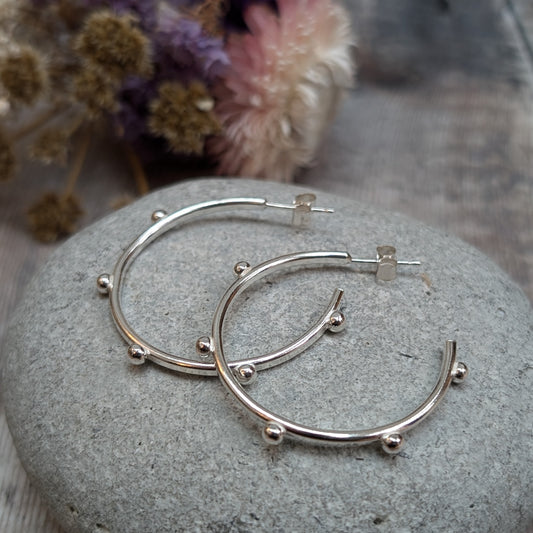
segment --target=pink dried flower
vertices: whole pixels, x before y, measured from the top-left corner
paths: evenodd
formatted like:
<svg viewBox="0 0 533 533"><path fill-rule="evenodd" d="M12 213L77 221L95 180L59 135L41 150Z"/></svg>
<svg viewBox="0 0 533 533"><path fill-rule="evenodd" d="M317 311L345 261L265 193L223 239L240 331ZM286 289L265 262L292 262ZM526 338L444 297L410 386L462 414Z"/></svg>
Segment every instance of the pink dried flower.
<svg viewBox="0 0 533 533"><path fill-rule="evenodd" d="M232 64L224 78L224 87L219 88L216 112L222 125L223 134L210 143L210 153L219 159L219 173L231 175L244 175L286 181L291 179L297 167L308 166L312 161L325 129L334 112L342 90L351 86L354 72L350 49L352 42L348 13L339 5L330 0L278 0L278 15L264 5L251 5L243 16L251 33L231 35L227 49Z"/></svg>

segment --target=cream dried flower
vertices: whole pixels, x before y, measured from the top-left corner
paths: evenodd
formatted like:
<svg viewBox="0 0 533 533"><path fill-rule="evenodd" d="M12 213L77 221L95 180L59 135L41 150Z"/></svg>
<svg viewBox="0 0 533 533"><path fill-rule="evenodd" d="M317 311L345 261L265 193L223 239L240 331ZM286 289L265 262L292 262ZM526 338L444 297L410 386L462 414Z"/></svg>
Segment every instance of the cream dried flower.
<svg viewBox="0 0 533 533"><path fill-rule="evenodd" d="M149 73L151 69L149 40L134 24L134 19L127 15L118 15L106 10L93 12L87 19L75 42L74 48L92 67L100 70L108 76L120 81L130 74L145 75Z"/></svg>
<svg viewBox="0 0 533 533"><path fill-rule="evenodd" d="M330 0L278 0L279 14L274 13L264 5L251 5L244 16L251 33L231 36L227 48L231 64L224 80L225 87L217 94L219 102L215 110L221 122L223 134L208 145L210 153L220 160L218 171L222 174L260 177L289 182L297 168L311 164L328 122L332 117L342 91L352 85L354 70L351 54L352 39L348 13L339 5Z"/></svg>
<svg viewBox="0 0 533 533"><path fill-rule="evenodd" d="M9 97L10 101L17 104L30 105L36 102L43 93L47 85L47 74L42 60L39 54L32 48L28 46L24 46L2 58L0 62L0 80Z"/></svg>

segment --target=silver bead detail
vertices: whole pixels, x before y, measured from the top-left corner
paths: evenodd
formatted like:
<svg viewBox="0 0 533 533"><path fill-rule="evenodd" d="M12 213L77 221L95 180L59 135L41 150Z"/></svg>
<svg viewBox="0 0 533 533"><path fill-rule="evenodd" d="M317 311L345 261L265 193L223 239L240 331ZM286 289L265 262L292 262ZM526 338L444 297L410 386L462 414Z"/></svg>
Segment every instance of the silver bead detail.
<svg viewBox="0 0 533 533"><path fill-rule="evenodd" d="M332 313L329 320L329 330L334 333L339 332L345 329L346 325L346 321L345 316L342 312L337 310Z"/></svg>
<svg viewBox="0 0 533 533"><path fill-rule="evenodd" d="M381 438L381 442L383 450L389 454L394 454L398 453L401 449L403 445L404 441L403 437L397 433L386 435Z"/></svg>
<svg viewBox="0 0 533 533"><path fill-rule="evenodd" d="M112 279L110 275L106 273L100 275L97 279L97 289L100 294L108 294L112 287Z"/></svg>
<svg viewBox="0 0 533 533"><path fill-rule="evenodd" d="M453 383L460 384L465 380L468 375L469 371L467 365L462 362L457 362L454 366L452 373L452 379Z"/></svg>
<svg viewBox="0 0 533 533"><path fill-rule="evenodd" d="M267 444L275 445L279 445L283 440L285 433L285 428L273 422L269 422L265 427L262 432L262 436L264 440Z"/></svg>
<svg viewBox="0 0 533 533"><path fill-rule="evenodd" d="M207 358L211 356L214 350L213 343L211 337L207 336L201 336L196 342L196 351L201 358Z"/></svg>
<svg viewBox="0 0 533 533"><path fill-rule="evenodd" d="M147 351L143 347L137 344L132 344L128 349L128 356L131 363L135 365L140 365L146 362Z"/></svg>
<svg viewBox="0 0 533 533"><path fill-rule="evenodd" d="M237 263L236 263L233 270L235 274L239 277L246 273L246 272L250 270L251 266L247 261L241 261Z"/></svg>
<svg viewBox="0 0 533 533"><path fill-rule="evenodd" d="M156 222L167 216L169 214L164 210L160 209L155 211L154 211L151 216L151 220L154 222Z"/></svg>
<svg viewBox="0 0 533 533"><path fill-rule="evenodd" d="M257 378L257 372L255 366L252 364L241 364L234 368L233 372L238 382L243 385L247 385L253 383Z"/></svg>

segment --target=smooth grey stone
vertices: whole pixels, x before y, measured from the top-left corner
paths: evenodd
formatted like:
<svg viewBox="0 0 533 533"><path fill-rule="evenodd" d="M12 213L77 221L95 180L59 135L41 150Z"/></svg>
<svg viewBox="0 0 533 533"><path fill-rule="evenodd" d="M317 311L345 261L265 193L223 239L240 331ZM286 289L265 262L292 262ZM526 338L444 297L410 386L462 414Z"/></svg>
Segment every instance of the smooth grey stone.
<svg viewBox="0 0 533 533"><path fill-rule="evenodd" d="M235 196L264 196L273 201L290 203L300 187L254 181L218 179L186 182L149 195L79 233L60 247L33 281L12 320L4 351L2 389L9 424L21 459L30 476L67 531L101 532L246 531L526 531L532 522L532 313L528 300L498 267L476 250L454 238L406 218L320 192L318 205L336 208L335 215L315 214L310 230L291 228L290 213L279 210L244 211L207 217L170 232L150 245L132 264L124 291L124 312L139 333L159 347L193 358L195 338L209 333L216 302L234 278L232 267L240 259L255 264L277 255L302 250L346 250L358 257L374 257L376 244L395 244L400 259L421 259L422 268L402 268L397 279L385 284L359 267L300 269L271 276L251 287L233 308L227 322L225 348L229 358L267 352L292 340L319 317L336 285L346 289L345 311L348 321L345 332L327 335L293 361L262 373L249 390L265 405L300 422L341 429L359 429L393 421L411 411L428 396L436 380L445 339L456 338L459 358L472 369L465 383L451 388L438 409L426 420L407 434L404 451L397 457L386 456L378 446L328 448L287 441L274 449L263 442L258 425L236 404L217 379L177 374L149 362L136 368L126 358L127 346L113 325L107 298L96 292L95 280L101 272L110 272L123 249L148 226L154 209L174 210L204 200Z"/></svg>

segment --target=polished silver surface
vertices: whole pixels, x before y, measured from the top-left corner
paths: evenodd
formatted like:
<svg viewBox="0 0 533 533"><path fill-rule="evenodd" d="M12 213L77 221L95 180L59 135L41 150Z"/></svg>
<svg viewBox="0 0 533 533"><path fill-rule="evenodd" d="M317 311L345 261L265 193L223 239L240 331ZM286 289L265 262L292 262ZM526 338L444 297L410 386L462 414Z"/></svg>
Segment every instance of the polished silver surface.
<svg viewBox="0 0 533 533"><path fill-rule="evenodd" d="M381 442L382 448L385 452L392 455L398 453L402 449L404 442L402 435L398 433L394 433L385 435L381 438Z"/></svg>
<svg viewBox="0 0 533 533"><path fill-rule="evenodd" d="M467 369L464 363L456 362L456 341L446 340L440 372L437 382L427 399L410 414L389 424L368 429L342 430L317 428L300 424L275 413L254 400L244 389L227 362L224 352L223 337L223 329L224 321L232 303L246 288L267 275L295 264L314 266L320 265L349 266L353 264L352 257L346 252L299 252L272 259L249 269L238 278L228 289L219 302L213 319L210 345L219 376L226 387L244 408L263 424L262 436L268 444L280 444L286 435L302 440L320 444L356 444L361 445L379 441L386 453L399 453L404 440L402 434L414 427L431 413L444 396L452 381L459 382L466 377ZM333 330L343 323L336 308L329 318Z"/></svg>
<svg viewBox="0 0 533 533"><path fill-rule="evenodd" d="M140 365L145 363L147 353L146 349L141 346L137 344L132 344L128 349L128 356L131 363L135 365Z"/></svg>
<svg viewBox="0 0 533 533"><path fill-rule="evenodd" d="M156 222L167 216L169 214L164 210L157 210L153 212L151 216L151 220L154 222Z"/></svg>
<svg viewBox="0 0 533 533"><path fill-rule="evenodd" d="M250 269L252 267L251 266L248 262L244 261L239 261L241 262L236 263L234 267L234 272L236 276L240 276Z"/></svg>
<svg viewBox="0 0 533 533"><path fill-rule="evenodd" d="M239 364L233 368L233 372L238 382L244 385L252 384L257 378L257 372L254 364Z"/></svg>
<svg viewBox="0 0 533 533"><path fill-rule="evenodd" d="M467 365L462 362L457 362L454 366L453 371L452 369L453 383L459 384L463 382L468 375L469 371Z"/></svg>
<svg viewBox="0 0 533 533"><path fill-rule="evenodd" d="M100 294L108 294L108 293L111 289L111 277L109 274L105 273L100 275L97 279L97 289Z"/></svg>
<svg viewBox="0 0 533 533"><path fill-rule="evenodd" d="M309 223L309 218L313 212L332 213L332 209L313 206L316 198L312 193L297 196L292 204L272 203L263 198L228 198L203 202L189 206L169 214L163 210L157 210L152 213L151 218L154 224L133 241L119 258L111 274L101 274L97 279L97 288L100 293L108 295L113 320L122 337L129 343L128 356L133 364L142 364L147 360L177 371L193 374L206 375L216 375L215 364L211 361L200 361L179 356L159 349L137 334L124 315L121 303L121 291L125 275L135 258L152 242L171 229L185 222L214 213L243 209L262 209L269 208L293 211L293 225L302 226ZM250 382L256 370L277 365L295 356L317 340L327 330L335 327L330 322L332 313L338 310L343 291L335 291L332 299L319 321L289 345L268 354L231 362L230 367L240 369L239 375L243 383ZM196 344L197 351L202 358L209 358L212 352L209 337L202 337ZM250 266L245 263L238 263L235 268L236 275L243 275Z"/></svg>

